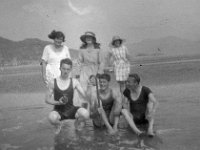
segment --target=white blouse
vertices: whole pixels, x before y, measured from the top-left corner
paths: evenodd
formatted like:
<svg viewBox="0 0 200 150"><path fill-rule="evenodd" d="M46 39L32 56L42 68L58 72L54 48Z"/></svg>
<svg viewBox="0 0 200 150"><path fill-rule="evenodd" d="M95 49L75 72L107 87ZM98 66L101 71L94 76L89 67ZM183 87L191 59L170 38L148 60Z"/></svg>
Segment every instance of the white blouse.
<svg viewBox="0 0 200 150"><path fill-rule="evenodd" d="M68 58L72 59L71 58L68 47L64 45L63 44L62 50L57 52L57 51L53 50L55 49L53 45L49 45L45 46L42 57L42 61L43 59L46 63L47 61L46 71L47 79L55 78L59 76L60 74L60 61L63 59Z"/></svg>

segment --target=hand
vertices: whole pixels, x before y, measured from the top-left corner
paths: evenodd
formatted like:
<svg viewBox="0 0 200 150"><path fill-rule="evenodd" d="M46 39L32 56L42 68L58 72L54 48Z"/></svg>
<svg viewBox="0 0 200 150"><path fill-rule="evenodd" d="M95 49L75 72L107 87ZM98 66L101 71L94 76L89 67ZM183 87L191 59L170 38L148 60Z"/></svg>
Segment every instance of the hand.
<svg viewBox="0 0 200 150"><path fill-rule="evenodd" d="M112 129L109 129L107 130L109 135L114 135L118 132L117 131L111 128Z"/></svg>
<svg viewBox="0 0 200 150"><path fill-rule="evenodd" d="M100 107L98 108L97 109L100 115L103 111L103 108Z"/></svg>
<svg viewBox="0 0 200 150"><path fill-rule="evenodd" d="M58 102L60 103L57 105L65 105L66 104L64 100L64 97L61 97Z"/></svg>

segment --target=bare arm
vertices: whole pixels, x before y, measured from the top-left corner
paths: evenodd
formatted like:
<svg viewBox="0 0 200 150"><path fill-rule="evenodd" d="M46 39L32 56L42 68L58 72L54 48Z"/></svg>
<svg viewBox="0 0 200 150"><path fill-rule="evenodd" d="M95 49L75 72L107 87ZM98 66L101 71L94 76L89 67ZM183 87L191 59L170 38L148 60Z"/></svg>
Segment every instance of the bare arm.
<svg viewBox="0 0 200 150"><path fill-rule="evenodd" d="M120 115L120 114L122 107L122 97L120 91L116 90L112 90L113 94L112 92L114 100L114 115Z"/></svg>
<svg viewBox="0 0 200 150"><path fill-rule="evenodd" d="M150 93L148 97L149 99L149 101L147 105L148 109L149 116L150 115L154 115L155 112L158 106L158 102L153 94L154 93Z"/></svg>
<svg viewBox="0 0 200 150"><path fill-rule="evenodd" d="M104 63L108 64L106 65L104 65L104 70L110 72L111 72L115 69L114 68L113 62L114 64L114 58L111 51L109 50L106 54Z"/></svg>
<svg viewBox="0 0 200 150"><path fill-rule="evenodd" d="M103 53L100 52L100 49L97 54L97 58L98 68L98 72L96 73L102 74L105 66L104 60L105 62L104 58Z"/></svg>
<svg viewBox="0 0 200 150"><path fill-rule="evenodd" d="M49 81L48 84L48 89L45 96L45 101L47 104L54 105L63 105L64 103L62 101L63 97L60 98L59 101L55 101L54 98L54 89L53 91L54 85L54 81L52 80L53 81Z"/></svg>
<svg viewBox="0 0 200 150"><path fill-rule="evenodd" d="M47 46L44 47L46 48L44 48L41 60L41 64L42 74L43 80L47 85L46 72L46 68L49 57L49 50L50 48L48 44Z"/></svg>
<svg viewBox="0 0 200 150"><path fill-rule="evenodd" d="M41 68L43 80L46 84L47 83L46 76L46 68L47 64L45 60L42 60L41 63Z"/></svg>
<svg viewBox="0 0 200 150"><path fill-rule="evenodd" d="M85 92L81 86L78 80L74 79L73 80L74 90L75 88L85 101L88 101L88 98Z"/></svg>
<svg viewBox="0 0 200 150"><path fill-rule="evenodd" d="M47 104L54 105L60 105L64 104L60 101L55 101L53 97L53 90L49 90L49 92L48 90L45 97L45 101Z"/></svg>
<svg viewBox="0 0 200 150"><path fill-rule="evenodd" d="M125 47L126 51L126 57L129 62L131 61L131 57L129 56L131 56L128 49Z"/></svg>

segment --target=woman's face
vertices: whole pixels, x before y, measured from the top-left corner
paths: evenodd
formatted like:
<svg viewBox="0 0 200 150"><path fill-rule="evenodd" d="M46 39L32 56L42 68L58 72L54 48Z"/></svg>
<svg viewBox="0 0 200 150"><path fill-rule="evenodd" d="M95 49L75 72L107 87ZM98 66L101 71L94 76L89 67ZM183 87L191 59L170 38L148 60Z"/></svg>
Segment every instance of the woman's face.
<svg viewBox="0 0 200 150"><path fill-rule="evenodd" d="M93 38L89 36L87 36L85 41L86 41L87 44L92 44L93 42Z"/></svg>
<svg viewBox="0 0 200 150"><path fill-rule="evenodd" d="M63 42L63 38L61 37L59 38L55 38L54 40L54 44L57 46L61 46L62 42Z"/></svg>
<svg viewBox="0 0 200 150"><path fill-rule="evenodd" d="M121 45L121 41L119 40L115 40L117 41L114 41L113 45L117 47L119 47Z"/></svg>

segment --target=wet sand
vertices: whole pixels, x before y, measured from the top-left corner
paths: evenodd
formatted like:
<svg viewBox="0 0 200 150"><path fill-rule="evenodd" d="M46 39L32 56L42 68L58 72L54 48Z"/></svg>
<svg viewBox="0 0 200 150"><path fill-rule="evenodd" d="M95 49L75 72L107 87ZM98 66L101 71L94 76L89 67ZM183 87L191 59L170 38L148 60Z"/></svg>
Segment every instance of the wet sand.
<svg viewBox="0 0 200 150"><path fill-rule="evenodd" d="M200 122L200 108L199 110L200 102L199 94L200 88L200 79L199 62L194 63L176 64L169 64L145 66L137 66L131 69L133 72L137 72L141 75L143 84L147 85L151 88L159 102L159 107L156 114L155 123L155 128L157 131L157 135L153 138L144 137L139 138L130 130L125 128L119 130L119 134L113 137L108 135L104 130L94 130L90 120L83 131L75 131L72 120L66 122L59 135L54 135L53 128L48 122L47 117L48 113L51 111L52 107L44 103L44 93L45 89L41 80L40 73L37 69L32 72L27 71L29 74L19 71L20 75L13 73L14 74L1 75L1 90L0 94L1 98L0 105L0 149L3 150L13 149L26 150L37 150L56 149L54 150L73 149L82 150L86 149L105 150L103 149L118 150L152 149L163 150L198 150L200 146L199 140L200 134L200 130L199 126ZM112 86L117 83L112 82ZM138 147L138 144L143 147Z"/></svg>

